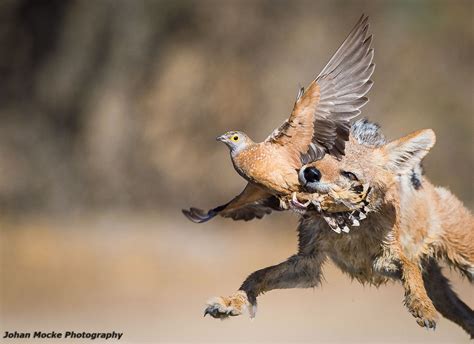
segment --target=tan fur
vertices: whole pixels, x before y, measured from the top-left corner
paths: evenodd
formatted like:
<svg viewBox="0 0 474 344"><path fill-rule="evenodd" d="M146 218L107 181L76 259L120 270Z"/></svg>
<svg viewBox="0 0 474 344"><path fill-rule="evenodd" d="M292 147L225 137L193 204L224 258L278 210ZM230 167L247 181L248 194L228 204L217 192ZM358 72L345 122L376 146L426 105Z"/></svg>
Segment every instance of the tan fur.
<svg viewBox="0 0 474 344"><path fill-rule="evenodd" d="M444 260L464 274L470 281L474 281L474 217L447 189L433 186L420 172L420 162L434 144L435 136L431 130L422 130L380 147L373 147L360 144L352 136L346 148L346 156L339 160L327 155L321 160L311 164L322 173L320 183L335 188L349 187L341 171L350 171L358 176L361 183L367 183L372 187L367 199L372 210L364 220L347 234L332 231L315 211L309 211L303 215L298 229L300 245L298 253L280 264L257 271L250 275L239 289L246 292L250 304L255 305L257 296L263 292L278 288L309 287L317 285L320 280L320 268L326 258L331 258L340 269L361 282L379 285L391 279L400 279L405 291L405 304L419 325L431 328L436 326L437 311L457 323L474 336L474 314L453 292L437 265L436 260ZM414 172L421 184L415 187L411 178Z"/></svg>
<svg viewBox="0 0 474 344"><path fill-rule="evenodd" d="M442 188L436 188L425 178L421 178L422 190L414 190L410 182L408 172L418 164L434 143L434 134L430 131L419 131L390 143L381 148L362 147L352 140L345 158L338 162L329 156L313 164L321 171L325 183L338 185L340 178L339 170L357 171L365 180L375 187L374 192L379 198L371 201L379 203L379 211L372 215L372 221L384 222L384 217L390 218L383 207L393 207L394 212L393 225L390 220L387 227L382 226L381 237L370 243L371 247L380 249L378 253L366 246L364 250L367 254L385 257L385 262L378 261L377 269L384 270L386 263L397 262L401 263L402 281L405 291L405 303L422 327L426 322L434 324L436 317L436 311L426 292L422 278L421 261L431 258L446 258L448 262L463 271L471 281L474 271L474 220L472 214L448 191ZM347 248L346 238L336 236L335 240L329 240L333 250L337 251L337 259L342 262L351 262L352 267L358 267L361 272L369 266L371 258L358 253L358 259L354 262L354 250ZM376 282L370 269L355 276L361 281ZM409 161L396 161L402 150L409 150ZM365 245L356 241L353 246ZM360 228L362 232L370 223Z"/></svg>

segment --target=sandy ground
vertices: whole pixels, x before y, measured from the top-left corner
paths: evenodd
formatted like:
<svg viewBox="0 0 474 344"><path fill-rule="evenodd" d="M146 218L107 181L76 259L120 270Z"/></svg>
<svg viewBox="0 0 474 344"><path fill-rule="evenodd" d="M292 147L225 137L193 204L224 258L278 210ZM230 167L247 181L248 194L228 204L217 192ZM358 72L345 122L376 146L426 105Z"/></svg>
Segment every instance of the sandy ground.
<svg viewBox="0 0 474 344"><path fill-rule="evenodd" d="M222 321L202 317L204 303L211 296L228 294L234 291L248 274L257 269L280 262L296 251L296 218L285 214L257 222L236 224L222 219L203 225L193 225L180 217L170 218L155 214L121 214L94 215L65 219L29 219L1 224L1 264L0 331L28 331L39 330L112 331L125 332L121 342L186 343L338 343L342 342L455 343L469 343L468 336L456 325L441 318L435 332L421 329L402 305L403 291L399 285L391 284L378 289L353 282L330 264L325 265L325 281L321 288L272 291L261 297L256 318L252 320L245 316ZM455 289L470 306L474 306L474 288L455 274L446 271L452 278Z"/></svg>

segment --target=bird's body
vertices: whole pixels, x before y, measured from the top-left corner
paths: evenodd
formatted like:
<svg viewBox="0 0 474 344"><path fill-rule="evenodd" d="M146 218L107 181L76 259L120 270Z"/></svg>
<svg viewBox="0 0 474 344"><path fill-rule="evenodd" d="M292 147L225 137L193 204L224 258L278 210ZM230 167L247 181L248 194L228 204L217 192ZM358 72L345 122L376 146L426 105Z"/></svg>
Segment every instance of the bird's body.
<svg viewBox="0 0 474 344"><path fill-rule="evenodd" d="M283 147L273 145L268 142L261 143L254 143L242 150L238 153L231 157L234 167L239 174L249 182L254 184L259 187L265 189L268 193L276 195L283 195L298 191L299 186L297 170L301 167L301 161L291 158L288 153ZM274 168L278 165L278 169Z"/></svg>
<svg viewBox="0 0 474 344"><path fill-rule="evenodd" d="M345 143L349 138L350 120L360 114L360 108L369 101L365 96L372 86L371 76L375 66L372 62L374 54L370 47L373 36L367 36L368 26L368 17L362 16L348 36L320 73L305 91L303 87L299 91L290 117L263 142L256 143L241 131L230 131L216 139L223 142L229 147L233 164L237 172L248 181L246 188L236 197L228 203L205 212L195 208L182 211L188 218L196 222L204 222L218 214L235 219L245 219L260 218L274 209L285 208L283 200L293 193L302 191L298 176L298 172L303 165L321 159L326 153L340 159L344 154Z"/></svg>

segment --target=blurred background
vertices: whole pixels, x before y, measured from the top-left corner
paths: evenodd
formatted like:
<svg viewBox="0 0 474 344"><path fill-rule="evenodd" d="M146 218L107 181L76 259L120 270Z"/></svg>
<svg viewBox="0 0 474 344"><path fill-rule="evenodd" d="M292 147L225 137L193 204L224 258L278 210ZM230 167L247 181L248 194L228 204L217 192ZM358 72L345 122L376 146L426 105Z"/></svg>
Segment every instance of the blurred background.
<svg viewBox="0 0 474 344"><path fill-rule="evenodd" d="M39 330L113 330L125 333L122 342L351 342L468 342L468 336L458 327L442 319L435 333L420 329L402 305L403 291L399 285L377 288L359 286L327 263L323 287L312 290L273 291L260 298L258 315L253 322L244 317L221 322L201 317L207 297L232 293L251 271L282 261L296 251L296 215L278 213L260 221L238 224L221 218L204 225L194 225L182 217L180 209L192 205L206 208L223 203L240 191L245 183L234 171L225 146L214 141L216 136L230 129L243 130L256 140L262 140L289 115L299 86L310 84L362 14L369 14L374 41L376 69L369 102L362 114L379 123L390 140L422 128L434 128L438 142L424 163L427 174L434 183L449 187L471 210L474 205L472 170L474 166L473 135L474 10L472 1L238 1L4 0L0 2L0 322L0 332ZM470 306L474 306L473 287L448 271L456 289Z"/></svg>

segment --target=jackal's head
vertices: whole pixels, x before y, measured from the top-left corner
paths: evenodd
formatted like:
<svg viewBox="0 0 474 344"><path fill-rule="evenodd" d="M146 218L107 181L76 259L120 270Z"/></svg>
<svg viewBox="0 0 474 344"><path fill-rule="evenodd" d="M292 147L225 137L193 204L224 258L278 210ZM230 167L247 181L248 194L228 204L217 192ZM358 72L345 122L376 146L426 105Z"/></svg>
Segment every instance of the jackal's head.
<svg viewBox="0 0 474 344"><path fill-rule="evenodd" d="M320 160L304 166L299 170L299 179L302 187L306 192L331 195L335 203L346 204L347 212L367 208L374 211L385 199L385 195L400 178L405 178L413 183L413 188L418 188L421 181L421 161L435 143L435 133L430 129L420 130L394 141L387 142L380 130L379 126L366 120L359 120L352 125L350 140L346 146L345 156L339 160L329 155ZM358 201L362 204L350 204Z"/></svg>

